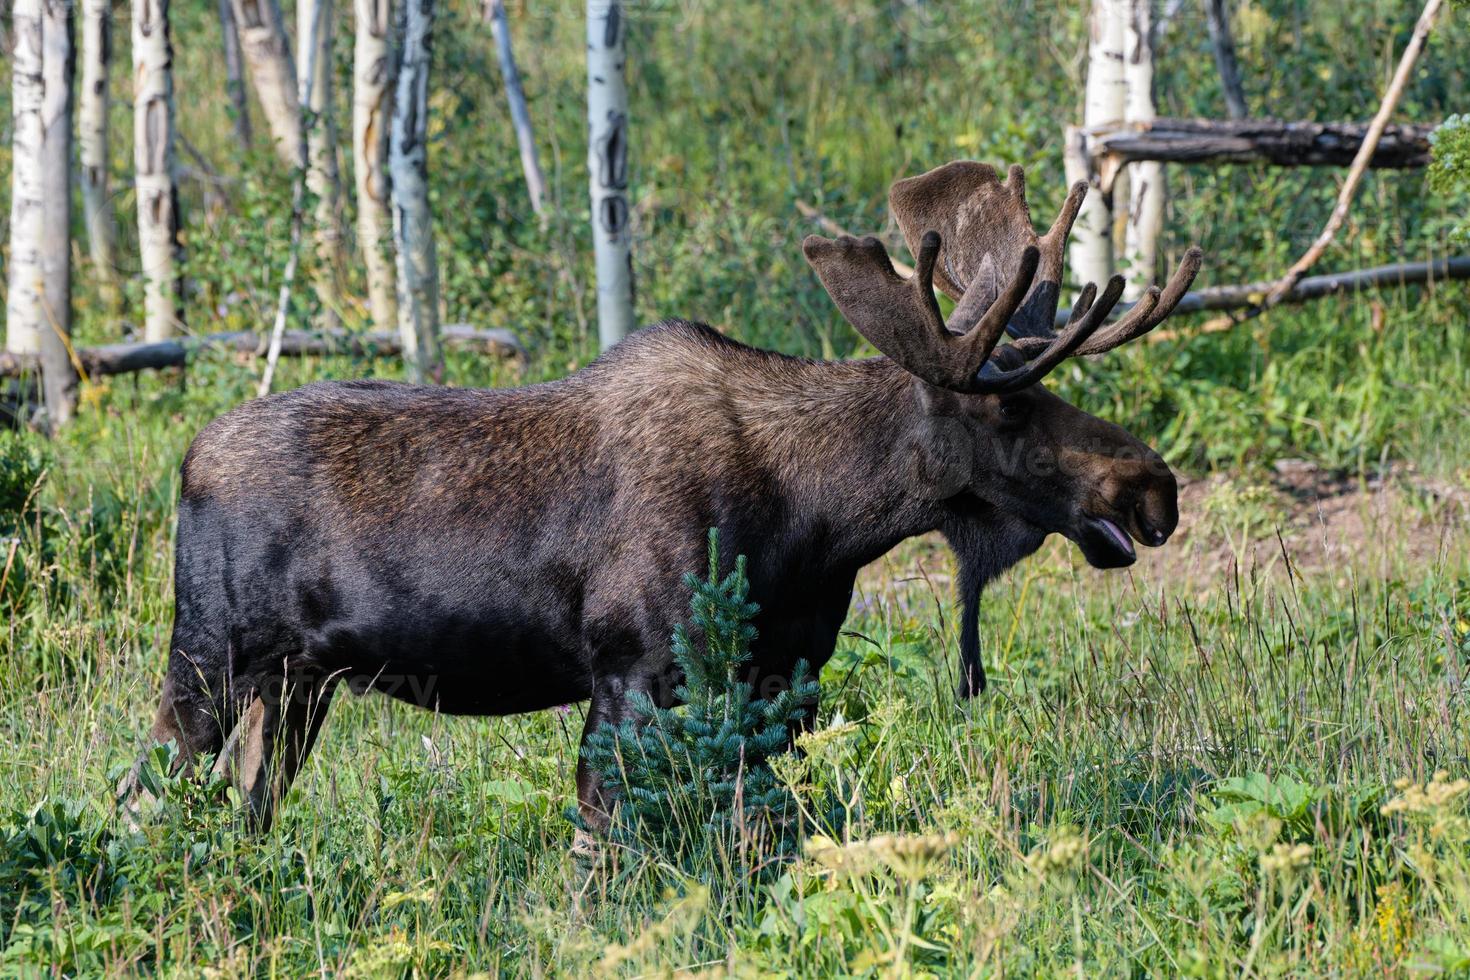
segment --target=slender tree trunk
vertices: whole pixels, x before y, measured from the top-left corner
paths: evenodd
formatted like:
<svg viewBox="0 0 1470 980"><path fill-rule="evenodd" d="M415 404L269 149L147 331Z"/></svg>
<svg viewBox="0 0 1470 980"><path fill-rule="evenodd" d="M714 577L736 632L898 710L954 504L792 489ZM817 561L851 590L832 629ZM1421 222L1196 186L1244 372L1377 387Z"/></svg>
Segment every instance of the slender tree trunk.
<svg viewBox="0 0 1470 980"><path fill-rule="evenodd" d="M587 0L587 32L589 149L588 163L597 284L599 340L603 350L613 346L635 328L628 177L627 148L628 101L625 80L626 17L620 0Z"/></svg>
<svg viewBox="0 0 1470 980"><path fill-rule="evenodd" d="M1166 179L1164 165L1154 160L1132 164L1129 171L1129 201L1122 272L1128 277L1124 297L1128 301L1137 300L1152 281L1156 271L1158 239L1162 231L1166 194ZM1154 119L1153 70L1152 0L1130 0L1130 14L1125 35L1126 62L1124 69L1126 85L1125 123L1146 125Z"/></svg>
<svg viewBox="0 0 1470 980"><path fill-rule="evenodd" d="M278 0L232 0L239 39L259 101L279 157L289 166L304 166L298 155L301 142L301 125L295 64L291 53Z"/></svg>
<svg viewBox="0 0 1470 980"><path fill-rule="evenodd" d="M274 320L267 351L266 365L257 389L258 397L264 397L270 393L283 342L292 293L299 264L304 233L308 173L304 166L294 170L291 203L288 252L278 293ZM322 25L323 0L302 0L312 7L312 15L303 18L301 25L304 31L301 47L305 57L300 76L299 105L312 104L313 84L316 77L316 56L319 51L317 32ZM309 159L306 130L298 130L299 142L296 155L303 163Z"/></svg>
<svg viewBox="0 0 1470 980"><path fill-rule="evenodd" d="M6 350L16 354L37 354L44 317L42 302L43 275L42 270L46 212L43 194L44 139L43 0L15 0L12 12L12 186L8 280Z"/></svg>
<svg viewBox="0 0 1470 980"><path fill-rule="evenodd" d="M43 73L45 94L43 100L43 192L45 224L42 248L43 314L39 346L48 423L52 431L68 423L76 411L78 377L70 347L71 308L70 237L73 168L72 163L73 83L75 62L73 0L43 0Z"/></svg>
<svg viewBox="0 0 1470 980"><path fill-rule="evenodd" d="M242 150L249 150L252 137L247 93L245 89L243 59L232 0L217 0L226 73L226 87L232 108L232 120L237 138Z"/></svg>
<svg viewBox="0 0 1470 980"><path fill-rule="evenodd" d="M72 78L74 64L72 8L68 0L17 0L13 8L13 129L11 249L7 303L7 348L14 353L39 354L48 422L53 429L65 424L74 414L78 378L69 354L70 302L70 250Z"/></svg>
<svg viewBox="0 0 1470 980"><path fill-rule="evenodd" d="M180 252L174 133L175 122L169 13L169 0L134 0L132 27L134 78L134 153L140 260L145 279L145 337L151 341L167 339L182 325L181 284L177 263Z"/></svg>
<svg viewBox="0 0 1470 980"><path fill-rule="evenodd" d="M1083 129L1089 132L1123 121L1126 101L1126 84L1124 76L1125 44L1129 0L1093 0L1089 29L1089 55L1084 97ZM1085 200L1074 229L1070 247L1071 265L1076 281L1102 283L1113 273L1113 205L1124 203L1120 200L1110 201L1098 191L1094 179L1094 187ZM1085 148L1079 159L1075 145L1077 137L1073 133L1068 140L1069 152L1066 157L1069 182L1088 178Z"/></svg>
<svg viewBox="0 0 1470 980"><path fill-rule="evenodd" d="M427 101L434 0L404 0L402 41L390 142L394 234L396 242L399 325L409 377L416 382L439 381L443 368L439 340L439 295L437 261L427 186Z"/></svg>
<svg viewBox="0 0 1470 980"><path fill-rule="evenodd" d="M485 0L484 15L490 26L504 83L511 116L518 143L521 162L532 207L536 215L544 218L545 182L540 165L530 117L512 47L512 40L503 0Z"/></svg>
<svg viewBox="0 0 1470 980"><path fill-rule="evenodd" d="M365 267L369 306L374 326L380 330L396 330L398 323L390 206L390 180L388 172L388 141L392 111L393 61L389 41L392 18L392 0L355 0L354 88L353 93L353 143L358 241Z"/></svg>
<svg viewBox="0 0 1470 980"><path fill-rule="evenodd" d="M1245 119L1249 113L1243 90L1229 18L1227 0L1204 0L1207 11L1208 28L1229 116L1233 119Z"/></svg>
<svg viewBox="0 0 1470 980"><path fill-rule="evenodd" d="M315 286L323 309L319 326L334 330L340 323L341 296L340 277L343 265L340 198L341 190L337 153L337 137L331 80L333 72L334 6L332 0L297 0L297 66L313 65L313 77L308 87L302 79L299 101L304 107L303 123L307 142L307 186L316 200L313 216L316 263ZM305 49L314 36L316 45L314 55Z"/></svg>
<svg viewBox="0 0 1470 980"><path fill-rule="evenodd" d="M82 61L78 103L78 136L83 207L93 274L105 305L112 308L116 303L115 219L109 180L109 90L113 27L110 0L82 0Z"/></svg>

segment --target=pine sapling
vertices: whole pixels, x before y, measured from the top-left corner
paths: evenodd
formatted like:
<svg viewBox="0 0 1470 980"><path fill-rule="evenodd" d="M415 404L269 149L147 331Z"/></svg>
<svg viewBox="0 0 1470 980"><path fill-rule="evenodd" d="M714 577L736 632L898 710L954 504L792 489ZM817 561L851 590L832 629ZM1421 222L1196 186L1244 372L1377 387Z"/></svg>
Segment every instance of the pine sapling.
<svg viewBox="0 0 1470 980"><path fill-rule="evenodd" d="M769 699L754 698L751 684L743 680L757 632L753 622L759 607L748 599L745 556L738 557L731 572L720 578L717 531L710 530L708 577L687 574L683 583L692 590L690 623L674 629L672 655L683 676L675 692L680 707L659 709L645 693L634 694L641 723L605 724L590 736L583 751L588 763L618 799L611 834L619 843L649 845L669 853L686 855L714 840L763 840L779 850L789 847L795 837L796 803L771 770L770 759L788 749L791 727L802 718L819 690L804 660L797 663L789 686Z"/></svg>

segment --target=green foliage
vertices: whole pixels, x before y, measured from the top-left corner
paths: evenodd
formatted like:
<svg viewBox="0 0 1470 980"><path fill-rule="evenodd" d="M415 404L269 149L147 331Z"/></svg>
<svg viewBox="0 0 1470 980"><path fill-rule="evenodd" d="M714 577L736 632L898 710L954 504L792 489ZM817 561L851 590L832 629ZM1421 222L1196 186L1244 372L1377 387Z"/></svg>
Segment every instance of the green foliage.
<svg viewBox="0 0 1470 980"><path fill-rule="evenodd" d="M1449 196L1463 209L1470 206L1470 115L1456 114L1447 118L1431 135L1433 159L1429 172L1430 186L1440 193ZM1470 243L1470 214L1461 218L1453 233L1459 244Z"/></svg>
<svg viewBox="0 0 1470 980"><path fill-rule="evenodd" d="M691 631L682 623L674 629L672 658L684 677L673 693L682 706L659 708L646 693L636 692L632 699L641 719L616 726L606 723L590 735L582 752L589 766L619 798L613 816L613 838L625 843L650 845L680 857L707 851L713 842L758 842L760 854L786 849L795 839L798 811L788 789L772 772L770 760L787 749L792 726L804 719L819 690L804 661L797 662L790 685L769 699L754 698L751 684L740 679L749 665L758 605L749 601L744 555L737 558L733 570L721 579L717 530L710 529L708 578L688 572L683 582L691 591Z"/></svg>

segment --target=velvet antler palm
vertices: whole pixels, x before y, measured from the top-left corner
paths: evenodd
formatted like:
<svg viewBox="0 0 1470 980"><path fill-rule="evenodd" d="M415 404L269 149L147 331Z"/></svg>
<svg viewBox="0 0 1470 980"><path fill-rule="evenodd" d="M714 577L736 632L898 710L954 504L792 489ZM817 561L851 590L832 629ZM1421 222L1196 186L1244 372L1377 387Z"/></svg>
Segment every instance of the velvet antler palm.
<svg viewBox="0 0 1470 980"><path fill-rule="evenodd" d="M896 274L884 246L875 239L807 237L803 251L846 319L881 351L916 376L937 386L969 394L994 394L1017 390L1037 382L1069 356L1104 353L1155 328L1176 307L1201 267L1201 250L1191 247L1163 291L1154 285L1119 321L1103 326L1122 294L1124 279L1115 275L1100 293L1090 282L1081 291L1064 329L1054 331L1068 237L1088 188L1085 183L1075 184L1047 234L1038 237L1031 223L1022 168L1013 165L1003 183L991 166L962 160L893 184L889 204L916 259L915 275L907 281ZM932 291L937 288L958 302L947 323ZM1014 341L997 349L1003 331Z"/></svg>

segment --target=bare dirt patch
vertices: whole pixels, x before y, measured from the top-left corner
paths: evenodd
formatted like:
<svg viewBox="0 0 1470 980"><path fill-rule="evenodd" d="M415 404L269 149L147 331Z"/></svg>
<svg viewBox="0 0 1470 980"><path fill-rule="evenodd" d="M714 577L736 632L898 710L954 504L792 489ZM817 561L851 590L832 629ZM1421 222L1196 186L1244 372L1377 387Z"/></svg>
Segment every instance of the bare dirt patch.
<svg viewBox="0 0 1470 980"><path fill-rule="evenodd" d="M1366 577L1382 579L1423 571L1461 557L1470 547L1470 485L1421 475L1406 466L1392 467L1375 476L1360 478L1324 470L1301 461L1284 460L1265 475L1217 474L1183 482L1180 491L1180 526L1174 537L1161 549L1139 548L1139 561L1130 572L1145 581L1190 590L1208 589L1234 575ZM903 606L927 605L951 597L953 565L947 548L939 535L929 535L906 544L864 570L859 580L859 595L888 591ZM1058 538L1050 541L1032 561L1084 563L1075 548Z"/></svg>

